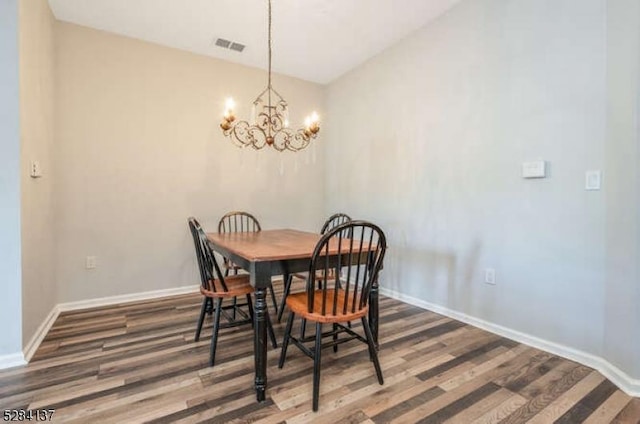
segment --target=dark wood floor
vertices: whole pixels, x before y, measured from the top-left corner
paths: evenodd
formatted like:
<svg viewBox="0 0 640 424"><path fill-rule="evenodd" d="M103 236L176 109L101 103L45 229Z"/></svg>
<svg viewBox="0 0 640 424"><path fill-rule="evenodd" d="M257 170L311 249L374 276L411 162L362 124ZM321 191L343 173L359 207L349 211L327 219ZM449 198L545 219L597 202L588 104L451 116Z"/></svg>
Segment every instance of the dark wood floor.
<svg viewBox="0 0 640 424"><path fill-rule="evenodd" d="M165 422L350 423L525 423L638 423L640 419L640 399L627 396L596 371L582 365L492 334L436 314L385 297L381 301L380 359L385 379L384 386L378 385L365 345L357 342L341 345L337 355L330 350L323 355L320 407L318 414L311 412L312 361L292 346L283 370L277 368L279 350L269 350L267 400L259 405L255 400L251 330L248 326L221 331L216 367L208 368L210 319L200 342L194 344L194 330L201 299L199 295L187 295L61 314L28 366L0 371L0 404L3 409L55 409L52 422L103 423ZM282 340L284 324L277 324L276 335Z"/></svg>

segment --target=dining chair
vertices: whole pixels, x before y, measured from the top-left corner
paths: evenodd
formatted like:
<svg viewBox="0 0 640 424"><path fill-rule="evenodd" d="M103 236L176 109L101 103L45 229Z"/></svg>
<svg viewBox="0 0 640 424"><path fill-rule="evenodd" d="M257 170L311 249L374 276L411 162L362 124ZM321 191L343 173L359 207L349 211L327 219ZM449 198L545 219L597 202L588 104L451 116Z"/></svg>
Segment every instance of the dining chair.
<svg viewBox="0 0 640 424"><path fill-rule="evenodd" d="M201 280L200 292L204 296L195 337L195 342L199 340L207 309L214 311L213 325L210 352L209 366L214 366L218 335L219 329L234 327L245 324L253 325L253 311L251 295L255 289L250 285L249 274L241 274L226 276L222 273L219 265L207 240L206 234L195 217L189 217L188 222L193 239ZM269 334L273 347L277 347L275 335L267 312L267 325ZM246 303L239 303L235 301L236 297L246 297ZM223 305L223 300L234 299L231 305ZM222 314L225 316L226 322L220 323ZM229 308L233 310L232 316L228 312ZM241 308L247 306L247 313Z"/></svg>
<svg viewBox="0 0 640 424"><path fill-rule="evenodd" d="M334 353L338 351L338 345L353 340L358 340L368 345L369 359L373 362L379 384L385 384L368 320L369 298L372 285L376 280L383 261L386 249L386 238L382 230L374 224L364 221L351 221L340 225L328 231L317 244L313 253L306 282L306 291L289 295L285 301L291 312L287 321L278 367L284 367L288 346L290 342L296 346L307 356L313 359L313 411L318 411L321 361L321 350L332 345ZM308 337L302 335L298 338L292 335L292 326L296 316L315 324L315 334ZM344 280L341 286L333 285L328 277L331 272L343 276ZM362 322L362 334L344 324L358 319ZM324 275L318 289L316 276L319 271ZM323 332L323 324L331 325L331 330ZM329 339L325 344L322 339Z"/></svg>
<svg viewBox="0 0 640 424"><path fill-rule="evenodd" d="M294 278L305 280L307 279L307 273L295 273L290 275L289 275L285 284L284 290L277 316L278 323L281 321L284 310L286 298L289 295ZM321 228L320 234L324 234L339 225L343 224L352 220L350 216L344 213L335 213L326 220ZM319 280L323 278L323 275L319 274L315 277ZM335 276L331 273L330 277L335 281ZM302 329L303 333L305 327L303 323Z"/></svg>
<svg viewBox="0 0 640 424"><path fill-rule="evenodd" d="M257 218L248 212L240 211L232 211L225 214L218 222L218 232L221 233L246 232L257 232L261 231L261 226ZM227 258L223 258L224 272L226 276L230 274L237 275L241 269L238 265L234 264ZM272 284L269 289L276 314L278 310L278 304Z"/></svg>

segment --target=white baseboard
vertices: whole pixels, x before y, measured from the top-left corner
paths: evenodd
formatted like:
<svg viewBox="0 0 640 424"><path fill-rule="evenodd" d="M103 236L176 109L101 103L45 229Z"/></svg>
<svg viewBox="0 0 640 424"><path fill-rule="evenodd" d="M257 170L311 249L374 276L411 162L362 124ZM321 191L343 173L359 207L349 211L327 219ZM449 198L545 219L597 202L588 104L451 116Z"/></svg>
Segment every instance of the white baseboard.
<svg viewBox="0 0 640 424"><path fill-rule="evenodd" d="M381 294L401 301L451 318L516 341L554 354L580 363L595 369L630 396L640 396L640 380L633 378L603 358L570 347L546 340L496 324L435 304L386 288L380 287Z"/></svg>
<svg viewBox="0 0 640 424"><path fill-rule="evenodd" d="M18 353L10 354L0 356L0 369L4 369L19 366L25 365L27 363L22 353Z"/></svg>
<svg viewBox="0 0 640 424"><path fill-rule="evenodd" d="M106 297L94 299L63 303L55 305L24 348L22 353L0 356L0 369L23 365L30 361L39 346L61 312L132 302L198 292L200 285L192 285L175 288Z"/></svg>
<svg viewBox="0 0 640 424"><path fill-rule="evenodd" d="M175 288L128 294L85 300L58 304L59 312L91 308L138 301L191 293L198 292L200 285L193 285L191 286L184 286Z"/></svg>
<svg viewBox="0 0 640 424"><path fill-rule="evenodd" d="M53 324L57 318L60 312L58 305L55 305L45 319L38 328L30 340L23 349L24 360L28 363L31 359L44 338L51 328Z"/></svg>

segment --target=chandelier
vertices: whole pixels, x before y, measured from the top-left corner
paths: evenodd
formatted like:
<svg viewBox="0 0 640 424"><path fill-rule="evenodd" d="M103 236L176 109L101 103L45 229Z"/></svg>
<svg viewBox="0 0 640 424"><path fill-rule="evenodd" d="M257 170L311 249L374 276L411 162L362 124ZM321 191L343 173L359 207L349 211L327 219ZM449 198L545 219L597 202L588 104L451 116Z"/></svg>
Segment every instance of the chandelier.
<svg viewBox="0 0 640 424"><path fill-rule="evenodd" d="M250 146L257 150L269 145L279 152L286 150L298 151L307 147L312 139L316 138L319 129L319 116L314 112L306 118L304 127L296 130L289 128L289 119L288 105L284 98L272 87L271 77L272 49L272 25L271 0L268 0L268 85L253 102L251 117L250 121L237 121L234 112L235 103L232 98L227 99L223 118L220 125L224 135L228 137L236 144L241 147Z"/></svg>

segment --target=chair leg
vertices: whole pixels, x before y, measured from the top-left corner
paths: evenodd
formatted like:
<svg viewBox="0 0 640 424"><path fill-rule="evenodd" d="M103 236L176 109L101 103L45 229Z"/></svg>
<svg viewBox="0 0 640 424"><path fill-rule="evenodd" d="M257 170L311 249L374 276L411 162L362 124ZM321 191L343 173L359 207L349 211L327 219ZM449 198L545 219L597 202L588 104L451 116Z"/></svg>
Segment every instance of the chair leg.
<svg viewBox="0 0 640 424"><path fill-rule="evenodd" d="M383 386L384 382L383 377L378 358L376 349L370 327L368 321L366 317L362 317L362 322L365 332L367 342L371 359L373 361L377 376L379 384Z"/></svg>
<svg viewBox="0 0 640 424"><path fill-rule="evenodd" d="M278 347L276 338L272 323L270 317L270 315L267 311L266 319L267 317L267 327L270 339L271 339L272 346L275 350Z"/></svg>
<svg viewBox="0 0 640 424"><path fill-rule="evenodd" d="M222 298L216 299L215 316L213 325L213 329L210 350L210 355L209 366L212 367L214 366L217 343L217 340L220 323L220 318L222 307Z"/></svg>
<svg viewBox="0 0 640 424"><path fill-rule="evenodd" d="M301 339L303 339L305 338L306 328L306 319L303 318L301 321L300 336Z"/></svg>
<svg viewBox="0 0 640 424"><path fill-rule="evenodd" d="M281 323L281 320L286 303L286 299L289 294L293 278L293 275L289 275L285 284L284 290L280 305L277 312L277 321Z"/></svg>
<svg viewBox="0 0 640 424"><path fill-rule="evenodd" d="M316 334L314 356L314 365L313 388L313 410L315 413L318 409L319 397L320 371L321 356L322 344L322 323L316 321Z"/></svg>
<svg viewBox="0 0 640 424"><path fill-rule="evenodd" d="M232 320L234 321L236 320L237 306L237 297L233 297L232 304Z"/></svg>
<svg viewBox="0 0 640 424"><path fill-rule="evenodd" d="M233 297L232 304L232 320L234 321L236 320L237 306L237 297ZM227 268L225 272L225 277L227 277L228 276L230 272L229 268ZM237 274L237 271L235 271L234 274Z"/></svg>
<svg viewBox="0 0 640 424"><path fill-rule="evenodd" d="M278 304L273 287L273 286L270 282L269 287L269 292L270 290L271 297L275 312L276 314L278 311Z"/></svg>
<svg viewBox="0 0 640 424"><path fill-rule="evenodd" d="M278 366L280 369L283 367L286 355L287 349L291 335L292 324L293 324L295 313L291 312L288 318L283 341L282 344L282 348Z"/></svg>
<svg viewBox="0 0 640 424"><path fill-rule="evenodd" d="M333 343L337 342L338 338L338 332L337 334L338 326L338 325L334 323L332 326L333 326ZM333 347L334 354L335 353L337 353L338 349L338 345L334 343Z"/></svg>
<svg viewBox="0 0 640 424"><path fill-rule="evenodd" d="M204 296L199 318L195 335L195 342L199 341L200 336L203 323L207 309L208 302L209 298L205 297Z"/></svg>

